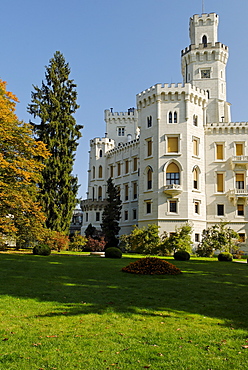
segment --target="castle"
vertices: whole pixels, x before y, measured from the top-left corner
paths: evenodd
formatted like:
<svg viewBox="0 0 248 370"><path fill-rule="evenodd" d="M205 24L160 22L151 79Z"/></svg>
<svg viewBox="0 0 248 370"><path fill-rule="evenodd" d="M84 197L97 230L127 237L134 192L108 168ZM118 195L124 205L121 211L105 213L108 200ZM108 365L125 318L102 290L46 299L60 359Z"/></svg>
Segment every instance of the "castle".
<svg viewBox="0 0 248 370"><path fill-rule="evenodd" d="M226 100L226 67L228 59L228 47L218 41L218 15L214 13L191 16L189 25L190 45L181 52L181 68L183 84L157 84L137 94L137 108L130 108L126 113L117 113L112 110L105 110L106 133L104 138L95 138L90 141L90 154L87 198L80 203L83 213L82 234L90 223L99 229L106 196L106 181L110 176L119 188L122 202L121 234L129 234L134 224L142 227L155 222L160 228L160 232L174 233L175 228L189 221L193 228L193 242L200 242L202 231L206 228L222 221L229 221L229 226L239 233L242 250L246 245L246 237L248 233L248 224L247 201L248 197L247 182L248 154L248 122L231 122L230 105Z"/></svg>

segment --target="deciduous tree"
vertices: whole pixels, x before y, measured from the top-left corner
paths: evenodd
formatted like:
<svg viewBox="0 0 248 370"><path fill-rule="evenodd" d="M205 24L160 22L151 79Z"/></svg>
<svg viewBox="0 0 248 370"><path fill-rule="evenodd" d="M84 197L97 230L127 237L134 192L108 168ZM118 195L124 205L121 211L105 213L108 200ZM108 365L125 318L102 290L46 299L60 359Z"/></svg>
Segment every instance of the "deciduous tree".
<svg viewBox="0 0 248 370"><path fill-rule="evenodd" d="M34 140L32 136L32 129L30 125L19 121L15 113L15 107L18 100L11 92L6 91L6 83L0 80L0 201L0 237L4 240L16 239L17 247L41 238L44 231L44 226L45 217L37 200L38 189L36 184L40 181L41 175L41 171L44 166L38 158L48 159L48 152L43 142Z"/></svg>
<svg viewBox="0 0 248 370"><path fill-rule="evenodd" d="M80 130L83 126L77 124L73 115L79 107L76 102L77 97L76 86L73 81L69 78L70 72L70 68L63 55L57 51L46 68L45 79L42 83L41 88L34 86L34 90L31 95L31 104L28 105L28 112L36 118L40 118L40 124L32 123L37 139L43 141L52 155L44 161L45 167L42 172L42 179L39 183L42 204L47 218L46 223L47 227L53 230L61 232L68 232L73 210L76 204L76 197L78 189L78 180L72 173L76 150L78 145L78 140L81 136Z"/></svg>

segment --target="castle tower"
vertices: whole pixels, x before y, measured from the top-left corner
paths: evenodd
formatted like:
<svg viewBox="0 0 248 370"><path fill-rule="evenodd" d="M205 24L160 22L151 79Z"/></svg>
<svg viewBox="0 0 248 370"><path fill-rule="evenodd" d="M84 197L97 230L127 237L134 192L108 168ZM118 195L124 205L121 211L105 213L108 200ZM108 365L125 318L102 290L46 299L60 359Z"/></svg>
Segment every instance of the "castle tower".
<svg viewBox="0 0 248 370"><path fill-rule="evenodd" d="M190 18L189 29L189 34L191 43L189 47L183 50L181 54L181 66L184 83L189 83L204 90L208 93L209 101L206 114L206 123L230 122L230 104L226 102L226 66L228 59L228 47L218 41L218 24L219 20L218 15L214 13L209 14L195 15Z"/></svg>

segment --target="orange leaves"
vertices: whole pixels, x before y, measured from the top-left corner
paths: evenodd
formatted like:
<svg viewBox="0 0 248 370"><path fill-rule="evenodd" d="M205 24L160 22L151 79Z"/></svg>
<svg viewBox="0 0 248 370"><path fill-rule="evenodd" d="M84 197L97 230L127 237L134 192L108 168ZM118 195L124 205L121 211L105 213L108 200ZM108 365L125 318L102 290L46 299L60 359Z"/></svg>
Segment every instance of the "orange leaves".
<svg viewBox="0 0 248 370"><path fill-rule="evenodd" d="M19 121L15 113L15 106L18 101L15 95L10 92L6 91L6 82L0 80L0 195L1 199L0 210L0 233L10 236L15 236L22 233L22 240L26 236L35 238L43 228L43 224L45 219L40 206L36 200L38 189L36 185L40 178L40 173L44 166L38 158L47 158L49 154L45 146L42 142L36 142L32 135L32 130L30 125Z"/></svg>

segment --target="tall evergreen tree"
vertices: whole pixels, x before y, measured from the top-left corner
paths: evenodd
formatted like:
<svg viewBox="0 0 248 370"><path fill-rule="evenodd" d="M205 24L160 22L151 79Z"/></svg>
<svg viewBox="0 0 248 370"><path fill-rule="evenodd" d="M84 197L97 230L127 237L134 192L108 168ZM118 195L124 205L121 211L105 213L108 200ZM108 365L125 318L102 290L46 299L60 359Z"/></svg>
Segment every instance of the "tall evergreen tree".
<svg viewBox="0 0 248 370"><path fill-rule="evenodd" d="M106 239L107 244L105 248L118 246L118 234L120 229L119 225L119 221L121 216L121 209L122 207L118 188L113 183L111 177L107 181L107 202L104 209L102 216L102 222L101 227Z"/></svg>
<svg viewBox="0 0 248 370"><path fill-rule="evenodd" d="M33 86L34 90L31 94L31 104L28 105L28 112L35 117L39 117L40 121L39 125L33 122L34 132L38 140L42 141L46 144L51 156L45 160L45 167L42 173L42 180L39 184L41 197L41 202L47 218L46 225L49 228L61 232L67 232L69 227L73 209L75 208L76 202L76 195L79 188L77 178L72 173L76 149L78 145L78 140L81 136L80 130L84 127L77 124L73 115L79 107L76 102L77 94L73 80L69 79L70 71L69 65L65 61L64 55L57 51L46 67L45 78L41 87Z"/></svg>

